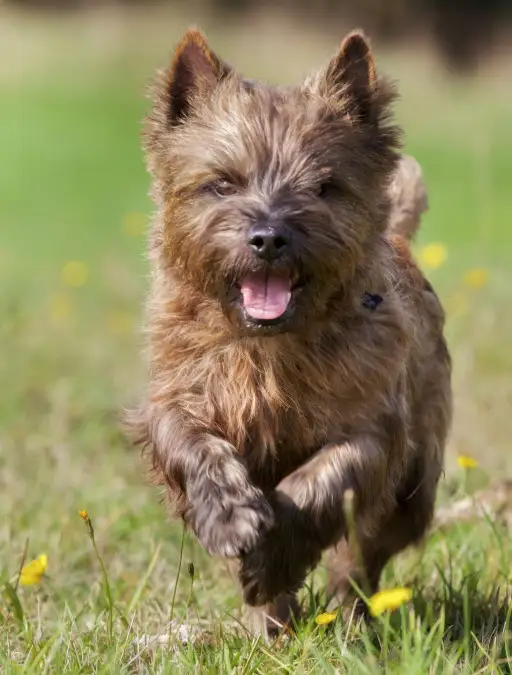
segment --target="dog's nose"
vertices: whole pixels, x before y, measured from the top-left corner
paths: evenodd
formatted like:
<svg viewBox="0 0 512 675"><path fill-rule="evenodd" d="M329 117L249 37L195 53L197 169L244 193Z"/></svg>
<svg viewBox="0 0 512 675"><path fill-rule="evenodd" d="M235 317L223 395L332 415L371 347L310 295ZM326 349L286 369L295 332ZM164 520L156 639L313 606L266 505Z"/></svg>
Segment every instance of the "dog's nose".
<svg viewBox="0 0 512 675"><path fill-rule="evenodd" d="M270 261L278 258L284 254L290 243L289 236L280 228L273 227L266 225L255 225L249 232L248 244L252 251L260 258Z"/></svg>

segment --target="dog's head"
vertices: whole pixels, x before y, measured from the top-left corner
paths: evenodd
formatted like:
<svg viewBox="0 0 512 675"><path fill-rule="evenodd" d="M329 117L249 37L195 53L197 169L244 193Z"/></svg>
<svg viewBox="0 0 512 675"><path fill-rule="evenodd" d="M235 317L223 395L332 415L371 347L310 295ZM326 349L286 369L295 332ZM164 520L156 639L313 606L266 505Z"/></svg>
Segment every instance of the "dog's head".
<svg viewBox="0 0 512 675"><path fill-rule="evenodd" d="M364 36L356 32L349 35L324 70L293 89L273 87L244 79L213 53L200 33L189 30L177 48L170 69L160 77L155 90L154 107L147 124L145 135L148 162L154 181L154 195L160 211L158 242L160 260L169 272L214 304L235 330L254 335L300 330L306 321L310 323L326 314L330 300L345 291L387 225L387 188L397 163L398 129L387 121L393 95L391 89L376 78L372 54Z"/></svg>

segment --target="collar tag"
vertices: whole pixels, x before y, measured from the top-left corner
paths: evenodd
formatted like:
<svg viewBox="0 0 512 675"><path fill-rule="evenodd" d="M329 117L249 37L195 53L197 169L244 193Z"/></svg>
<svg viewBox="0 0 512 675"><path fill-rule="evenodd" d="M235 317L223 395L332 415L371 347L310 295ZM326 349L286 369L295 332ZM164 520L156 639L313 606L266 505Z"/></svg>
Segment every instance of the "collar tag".
<svg viewBox="0 0 512 675"><path fill-rule="evenodd" d="M383 301L383 297L377 294L372 294L367 292L362 295L362 306L372 311L374 311Z"/></svg>

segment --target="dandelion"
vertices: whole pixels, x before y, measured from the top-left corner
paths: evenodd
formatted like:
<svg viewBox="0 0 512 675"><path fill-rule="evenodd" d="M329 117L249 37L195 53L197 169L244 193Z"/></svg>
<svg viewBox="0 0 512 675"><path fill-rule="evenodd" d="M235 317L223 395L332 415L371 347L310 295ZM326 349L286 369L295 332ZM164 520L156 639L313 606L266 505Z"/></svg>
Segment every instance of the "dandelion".
<svg viewBox="0 0 512 675"><path fill-rule="evenodd" d="M464 284L468 287L472 289L479 289L483 287L487 284L489 275L486 269L480 268L475 268L467 271L464 277Z"/></svg>
<svg viewBox="0 0 512 675"><path fill-rule="evenodd" d="M71 315L72 311L72 302L68 293L60 292L52 295L49 302L49 310L52 319L57 322L63 321Z"/></svg>
<svg viewBox="0 0 512 675"><path fill-rule="evenodd" d="M81 261L76 260L74 261L69 261L63 265L61 272L61 279L64 284L71 287L81 287L87 282L89 275L89 271L87 265Z"/></svg>
<svg viewBox="0 0 512 675"><path fill-rule="evenodd" d="M448 256L447 248L442 243L432 243L423 247L418 254L418 258L422 266L426 269L435 270L442 266L446 260Z"/></svg>
<svg viewBox="0 0 512 675"><path fill-rule="evenodd" d="M138 213L130 213L125 216L123 223L123 229L124 233L128 236L135 237L143 235L146 229L147 222L147 218L144 214Z"/></svg>
<svg viewBox="0 0 512 675"><path fill-rule="evenodd" d="M403 604L411 600L412 596L412 590L408 588L394 588L396 589L385 590L378 592L371 597L368 602L370 613L373 617L376 617L387 611L392 611L397 609Z"/></svg>
<svg viewBox="0 0 512 675"><path fill-rule="evenodd" d="M87 510L83 509L78 512L79 516L83 519L86 525L89 538L90 538L91 542L102 572L105 584L105 589L108 606L108 632L110 641L112 641L113 633L113 614L114 606L108 575L103 561L96 543L95 534L92 522Z"/></svg>
<svg viewBox="0 0 512 675"><path fill-rule="evenodd" d="M47 554L41 554L38 558L30 562L22 568L20 579L20 584L26 586L39 584L47 569Z"/></svg>
<svg viewBox="0 0 512 675"><path fill-rule="evenodd" d="M317 616L315 619L316 624L321 626L330 624L331 623L336 619L338 613L336 610L335 612L331 612L323 613Z"/></svg>
<svg viewBox="0 0 512 675"><path fill-rule="evenodd" d="M469 456L463 455L458 455L457 462L460 468L467 469L471 469L479 467L479 462L473 458Z"/></svg>
<svg viewBox="0 0 512 675"><path fill-rule="evenodd" d="M83 509L78 512L78 513L81 518L85 522L89 536L93 542L94 546L95 545L94 536L94 531L93 527L92 522L87 511L88 510Z"/></svg>

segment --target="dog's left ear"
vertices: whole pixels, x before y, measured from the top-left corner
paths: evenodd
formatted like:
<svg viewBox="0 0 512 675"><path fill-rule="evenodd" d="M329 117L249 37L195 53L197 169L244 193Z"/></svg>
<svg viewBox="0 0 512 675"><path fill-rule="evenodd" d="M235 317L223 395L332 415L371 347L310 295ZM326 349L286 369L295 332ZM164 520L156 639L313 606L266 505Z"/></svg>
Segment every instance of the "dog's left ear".
<svg viewBox="0 0 512 675"><path fill-rule="evenodd" d="M354 31L345 38L337 54L333 57L325 70L320 84L324 94L339 101L346 100L351 111L362 121L371 121L372 95L376 82L375 65L369 42L361 31Z"/></svg>

